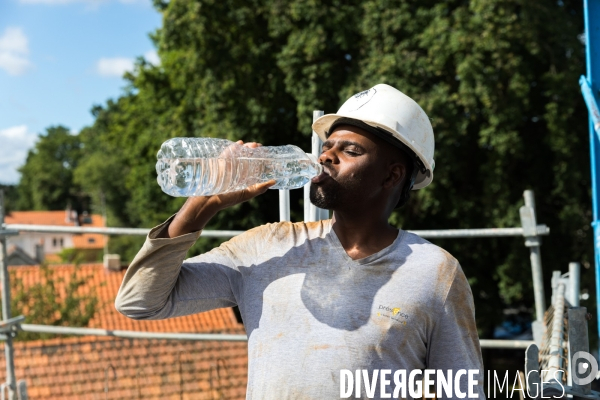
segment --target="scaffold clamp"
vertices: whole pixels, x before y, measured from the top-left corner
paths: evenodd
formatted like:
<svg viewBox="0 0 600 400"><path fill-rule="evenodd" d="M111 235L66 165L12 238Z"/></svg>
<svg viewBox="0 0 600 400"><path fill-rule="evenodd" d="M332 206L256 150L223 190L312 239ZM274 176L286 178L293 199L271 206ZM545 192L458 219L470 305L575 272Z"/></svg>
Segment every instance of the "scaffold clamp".
<svg viewBox="0 0 600 400"><path fill-rule="evenodd" d="M23 315L15 317L9 319L0 321L0 333L12 333L16 331L20 325L25 319L26 318Z"/></svg>

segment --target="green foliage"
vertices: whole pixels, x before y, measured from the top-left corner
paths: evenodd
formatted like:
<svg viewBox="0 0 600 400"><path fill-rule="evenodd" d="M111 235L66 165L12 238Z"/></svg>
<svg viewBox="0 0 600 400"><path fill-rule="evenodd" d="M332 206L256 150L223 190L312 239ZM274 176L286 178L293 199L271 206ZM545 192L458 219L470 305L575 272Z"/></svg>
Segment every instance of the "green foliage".
<svg viewBox="0 0 600 400"><path fill-rule="evenodd" d="M72 263L81 264L79 263L83 262L83 258L82 254L77 250L79 249L71 248L65 248L58 253L58 257L60 258L60 263L66 263L64 264Z"/></svg>
<svg viewBox="0 0 600 400"><path fill-rule="evenodd" d="M365 3L361 27L363 38L356 58L358 66L345 95L382 81L404 90L419 102L431 118L436 137L436 170L433 185L418 193L406 209L393 216L393 222L415 229L518 226L523 189L533 189L537 196L538 220L553 229L542 248L546 285L553 270L566 270L568 261L581 260L589 267L592 257L590 201L586 114L577 84L578 77L584 70L583 47L576 37L582 30L583 17L579 2L549 3L498 0L426 2L372 0ZM528 251L519 240L484 239L439 242L458 258L470 279L477 306L479 325L487 335L506 304L531 306L533 299ZM593 292L590 269L584 277L583 285Z"/></svg>
<svg viewBox="0 0 600 400"><path fill-rule="evenodd" d="M268 0L154 0L155 6L163 16L163 26L152 35L162 62L156 67L139 58L135 71L124 76L129 84L122 96L94 109L95 123L78 135L86 155L75 168L74 183L93 198L94 207L106 209L110 226L154 226L175 213L184 201L163 195L156 183L156 152L164 140L177 136L208 136L261 142L268 145L292 143L309 150L313 108L334 112L348 96L382 82L393 85L418 101L431 118L436 137L436 170L433 185L416 193L406 207L392 215L392 223L410 229L432 229L518 226L523 189L535 189L539 222L550 226L553 234L544 240L542 251L547 295L552 270L566 270L568 261L579 260L589 268L592 261L592 247L586 111L578 89L578 77L584 70L583 47L577 37L583 30L581 1L544 2L521 0L448 0L282 1ZM436 242L458 257L471 283L477 308L478 324L487 338L504 307L534 304L528 255L522 239L477 239ZM243 229L278 219L276 192L270 191L262 197L218 214L208 228ZM594 294L591 268L585 271L581 287ZM214 243L200 240L193 251L203 251ZM299 206L291 211L293 220L302 219ZM302 191L293 191L292 204L297 204ZM51 188L38 190L54 199ZM26 176L25 187L36 187L28 183L36 174ZM119 247L125 249L129 239L120 239ZM33 198L33 193L24 191L23 196ZM585 306L594 307L592 299Z"/></svg>
<svg viewBox="0 0 600 400"><path fill-rule="evenodd" d="M101 249L89 249L69 248L65 248L59 252L58 255L60 259L60 263L65 264L75 264L97 262L102 262L103 253Z"/></svg>
<svg viewBox="0 0 600 400"><path fill-rule="evenodd" d="M4 209L5 214L9 214L11 210L14 210L16 205L18 201L18 193L16 185L6 185L0 184L0 191L2 191L4 196L4 203L5 211Z"/></svg>
<svg viewBox="0 0 600 400"><path fill-rule="evenodd" d="M80 276L80 268L75 268L67 282L62 278L56 278L54 269L45 265L40 265L40 281L30 286L25 287L23 280L16 275L16 271L10 271L12 286L11 311L13 316L25 315L25 323L57 326L86 327L98 308L99 301L94 288L87 285L90 276ZM55 336L47 333L40 334L29 332L19 332L15 340L29 340L46 339ZM83 292L79 289L85 286L89 286L89 292Z"/></svg>
<svg viewBox="0 0 600 400"><path fill-rule="evenodd" d="M26 163L19 170L21 177L18 187L19 198L16 209L27 210L57 210L64 209L70 204L75 210L81 211L87 207L87 196L81 192L78 186L73 184L73 172L82 157L82 144L79 136L70 134L69 130L62 126L47 128L46 135L39 135L34 148L28 152Z"/></svg>

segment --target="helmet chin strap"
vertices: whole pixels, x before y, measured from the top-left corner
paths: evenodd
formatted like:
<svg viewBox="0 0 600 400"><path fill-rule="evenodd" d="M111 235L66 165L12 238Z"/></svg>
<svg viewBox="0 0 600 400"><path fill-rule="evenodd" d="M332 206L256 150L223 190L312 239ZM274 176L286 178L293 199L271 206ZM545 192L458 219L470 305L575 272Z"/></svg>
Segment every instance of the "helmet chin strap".
<svg viewBox="0 0 600 400"><path fill-rule="evenodd" d="M418 170L417 168L413 168L412 173L409 179L410 179L407 185L405 185L405 189L404 190L408 191L412 190L413 187L417 176L419 171Z"/></svg>

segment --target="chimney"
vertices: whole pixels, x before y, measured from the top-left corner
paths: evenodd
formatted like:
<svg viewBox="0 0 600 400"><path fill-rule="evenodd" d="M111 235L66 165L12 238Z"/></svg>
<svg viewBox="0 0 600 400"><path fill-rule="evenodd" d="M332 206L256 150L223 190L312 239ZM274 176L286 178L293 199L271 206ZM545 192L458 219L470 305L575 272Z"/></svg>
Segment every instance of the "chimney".
<svg viewBox="0 0 600 400"><path fill-rule="evenodd" d="M80 226L78 215L77 211L72 209L70 203L71 202L69 202L65 211L65 222L69 224L73 222L75 226Z"/></svg>
<svg viewBox="0 0 600 400"><path fill-rule="evenodd" d="M38 263L40 263L40 264L44 262L44 247L43 243L41 244L36 244L35 247L35 257Z"/></svg>
<svg viewBox="0 0 600 400"><path fill-rule="evenodd" d="M67 206L65 210L65 223L69 223L67 224L74 222L73 218L73 214L74 212L72 209L70 201L68 201Z"/></svg>
<svg viewBox="0 0 600 400"><path fill-rule="evenodd" d="M103 260L104 268L109 271L119 271L121 270L120 259L120 255L118 254L104 254Z"/></svg>

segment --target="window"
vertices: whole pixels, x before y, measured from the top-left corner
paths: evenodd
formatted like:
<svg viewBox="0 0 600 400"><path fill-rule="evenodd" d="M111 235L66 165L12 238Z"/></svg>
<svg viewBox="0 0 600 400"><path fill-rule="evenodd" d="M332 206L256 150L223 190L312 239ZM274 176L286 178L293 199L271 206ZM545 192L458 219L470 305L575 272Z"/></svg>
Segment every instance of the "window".
<svg viewBox="0 0 600 400"><path fill-rule="evenodd" d="M95 238L88 238L88 243L95 243Z"/></svg>
<svg viewBox="0 0 600 400"><path fill-rule="evenodd" d="M63 247L64 247L64 242L63 238L60 238L60 246Z"/></svg>
<svg viewBox="0 0 600 400"><path fill-rule="evenodd" d="M55 238L53 238L53 246L56 247L57 245L57 239Z"/></svg>

